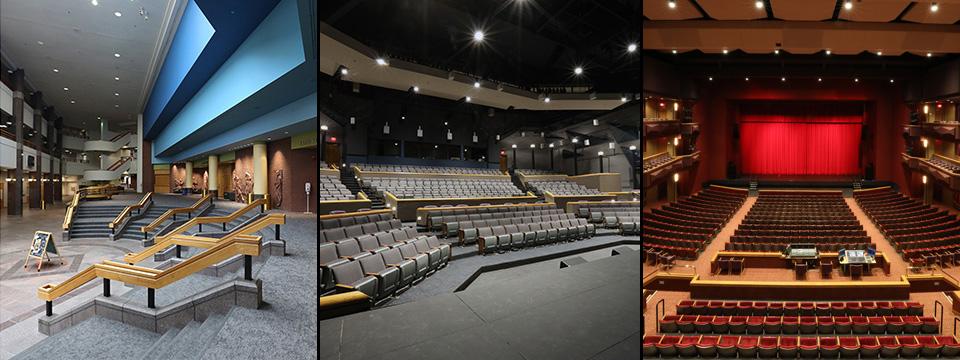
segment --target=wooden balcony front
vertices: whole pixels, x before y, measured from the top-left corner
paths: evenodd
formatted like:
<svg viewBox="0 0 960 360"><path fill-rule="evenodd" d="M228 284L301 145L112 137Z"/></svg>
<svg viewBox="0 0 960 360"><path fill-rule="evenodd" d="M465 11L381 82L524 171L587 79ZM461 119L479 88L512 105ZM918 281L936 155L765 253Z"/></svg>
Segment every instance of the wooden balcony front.
<svg viewBox="0 0 960 360"><path fill-rule="evenodd" d="M949 188L955 191L960 191L960 173L955 173L932 162L928 159L912 156L902 152L901 157L903 162L909 169L923 173L929 177L931 181L935 180L947 184ZM952 163L956 165L960 166L960 161L948 158L938 155L933 155L938 159Z"/></svg>
<svg viewBox="0 0 960 360"><path fill-rule="evenodd" d="M672 181L672 174L681 171L693 168L699 162L701 153L698 151L688 155L677 156L669 161L651 169L643 172L643 187L646 189L662 181L668 180Z"/></svg>

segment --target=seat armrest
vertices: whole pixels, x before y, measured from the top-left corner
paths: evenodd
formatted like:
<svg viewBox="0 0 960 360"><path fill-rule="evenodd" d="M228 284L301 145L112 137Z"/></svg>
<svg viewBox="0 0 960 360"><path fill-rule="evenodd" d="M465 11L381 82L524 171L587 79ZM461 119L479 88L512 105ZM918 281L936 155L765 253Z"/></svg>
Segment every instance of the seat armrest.
<svg viewBox="0 0 960 360"><path fill-rule="evenodd" d="M337 259L324 264L320 264L321 269L322 268L331 268L334 266L349 262L350 261L348 259L340 258Z"/></svg>
<svg viewBox="0 0 960 360"><path fill-rule="evenodd" d="M344 284L339 284L339 282L336 286L337 290L340 291L346 292L347 291L352 291L356 290L356 288L352 286Z"/></svg>

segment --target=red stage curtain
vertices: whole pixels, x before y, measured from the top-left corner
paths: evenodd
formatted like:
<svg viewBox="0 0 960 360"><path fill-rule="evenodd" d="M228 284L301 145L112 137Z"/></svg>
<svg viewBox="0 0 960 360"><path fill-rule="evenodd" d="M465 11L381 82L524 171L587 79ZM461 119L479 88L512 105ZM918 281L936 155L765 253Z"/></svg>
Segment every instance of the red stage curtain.
<svg viewBox="0 0 960 360"><path fill-rule="evenodd" d="M858 161L863 113L853 114L846 109L831 114L827 114L833 107L826 109L814 107L806 109L796 106L786 108L786 113L770 114L766 111L749 111L745 114L741 113L740 125L742 165L745 174L754 175L854 175L859 173Z"/></svg>

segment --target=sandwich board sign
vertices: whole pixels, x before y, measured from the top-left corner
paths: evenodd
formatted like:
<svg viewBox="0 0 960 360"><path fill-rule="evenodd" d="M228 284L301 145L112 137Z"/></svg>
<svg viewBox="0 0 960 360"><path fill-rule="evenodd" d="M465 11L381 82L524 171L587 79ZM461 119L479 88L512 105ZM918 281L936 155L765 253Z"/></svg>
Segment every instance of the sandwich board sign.
<svg viewBox="0 0 960 360"><path fill-rule="evenodd" d="M33 238L30 249L25 260L24 268L27 268L30 258L38 258L37 267L37 271L39 272L43 264L44 258L51 261L50 254L58 255L57 256L62 266L63 262L58 250L55 245L52 233L43 231L36 231Z"/></svg>

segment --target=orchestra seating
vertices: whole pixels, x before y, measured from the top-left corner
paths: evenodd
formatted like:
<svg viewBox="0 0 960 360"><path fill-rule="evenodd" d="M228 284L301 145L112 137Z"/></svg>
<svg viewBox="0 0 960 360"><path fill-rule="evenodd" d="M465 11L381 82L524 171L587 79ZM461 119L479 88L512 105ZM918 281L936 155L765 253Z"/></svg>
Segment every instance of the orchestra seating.
<svg viewBox="0 0 960 360"><path fill-rule="evenodd" d="M747 196L748 191L715 187L711 187L678 202L669 204L642 214L644 249L672 254L680 258L695 259L706 243L711 240L737 210L741 207ZM625 222L621 223L621 231L632 228L634 233L639 231L636 227L636 222Z"/></svg>
<svg viewBox="0 0 960 360"><path fill-rule="evenodd" d="M896 301L845 301L823 302L759 301L690 300L689 300L681 300L676 307L676 313L682 315L722 315L789 316L903 316L911 315L922 316L923 312L923 305L918 302Z"/></svg>
<svg viewBox="0 0 960 360"><path fill-rule="evenodd" d="M413 173L438 174L462 174L485 175L505 175L497 169L477 168L452 167L432 166L397 165L387 164L374 164L356 163L355 166L365 172L390 172Z"/></svg>
<svg viewBox="0 0 960 360"><path fill-rule="evenodd" d="M642 209L641 203L634 202L632 203L616 202L612 201L610 202L601 202L591 203L588 205L582 205L578 206L576 212L578 217L587 218L592 222L597 223L602 222L602 217L591 215L592 212L613 211L629 211L635 209Z"/></svg>
<svg viewBox="0 0 960 360"><path fill-rule="evenodd" d="M856 201L892 244L902 255L904 259L914 264L927 265L937 262L941 265L955 265L960 258L960 221L946 210L940 210L904 196L888 188L855 192Z"/></svg>
<svg viewBox="0 0 960 360"><path fill-rule="evenodd" d="M798 354L802 358L837 358L838 354L845 358L877 358L878 355L884 358L914 358L920 355L925 358L954 358L960 351L960 345L954 336L944 335L831 336L808 337L786 336L689 335L643 335L643 350L644 358L651 358L659 356L663 358L682 357L725 358L754 358L796 358Z"/></svg>
<svg viewBox="0 0 960 360"><path fill-rule="evenodd" d="M316 191L319 201L348 200L354 199L354 196L350 190L335 176L321 174L318 178Z"/></svg>
<svg viewBox="0 0 960 360"><path fill-rule="evenodd" d="M761 192L757 200L726 245L726 250L739 251L761 251L766 252L781 251L790 243L815 243L819 251L836 251L840 249L866 249L870 243L870 239L843 198L841 192L783 192L769 193Z"/></svg>
<svg viewBox="0 0 960 360"><path fill-rule="evenodd" d="M650 159L645 160L643 163L643 171L645 172L651 169L655 168L672 160L673 158L667 152L662 154L654 157Z"/></svg>
<svg viewBox="0 0 960 360"><path fill-rule="evenodd" d="M433 178L409 178L377 177L365 176L362 180L364 185L381 194L386 191L401 199L452 198L470 198L477 197L482 198L524 196L524 192L511 182L509 178L499 179L486 179L452 178L443 179Z"/></svg>
<svg viewBox="0 0 960 360"><path fill-rule="evenodd" d="M583 195L601 195L600 191L596 189L588 188L587 187L575 182L567 180L553 180L549 181L528 181L527 184L536 195L543 196L544 192L549 192L554 195L568 196Z"/></svg>
<svg viewBox="0 0 960 360"><path fill-rule="evenodd" d="M321 243L318 247L318 254L321 271L321 293L334 289L334 285L346 285L361 291L378 301L393 294L397 290L405 287L415 280L446 265L451 255L450 245L440 243L436 236L426 236L418 235L414 227L401 227L399 221L391 220L350 225L345 227L325 227L321 234ZM369 232L359 233L366 225L374 225ZM365 216L339 218L337 220L367 218ZM406 263L413 259L415 263Z"/></svg>
<svg viewBox="0 0 960 360"><path fill-rule="evenodd" d="M562 173L557 171L537 169L516 169L516 172L519 172L525 175L565 175Z"/></svg>

